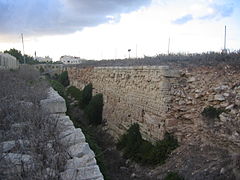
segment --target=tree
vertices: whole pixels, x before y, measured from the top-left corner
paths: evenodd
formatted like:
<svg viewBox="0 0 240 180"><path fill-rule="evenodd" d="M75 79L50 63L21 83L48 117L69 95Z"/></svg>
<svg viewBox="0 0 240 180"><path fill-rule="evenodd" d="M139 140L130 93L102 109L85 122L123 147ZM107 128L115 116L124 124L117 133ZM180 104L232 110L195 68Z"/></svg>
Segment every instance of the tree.
<svg viewBox="0 0 240 180"><path fill-rule="evenodd" d="M103 103L103 95L101 94L96 94L91 100L85 109L85 113L90 123L90 124L97 125L101 124L102 122Z"/></svg>
<svg viewBox="0 0 240 180"><path fill-rule="evenodd" d="M85 108L89 103L92 98L92 85L91 83L86 86L84 88L82 92L82 100L81 98L80 106L81 108Z"/></svg>
<svg viewBox="0 0 240 180"><path fill-rule="evenodd" d="M20 63L23 63L23 57L21 53L21 51L17 50L13 48L14 49L7 50L3 52L6 53L7 53L15 57L16 57L17 61L18 59Z"/></svg>
<svg viewBox="0 0 240 180"><path fill-rule="evenodd" d="M21 53L21 51L17 50L13 48L14 49L7 50L3 52L6 53L7 53L13 56L18 60L19 60L20 63L24 63L24 59L25 57L25 62L28 64L35 64L39 62L35 61L33 57L32 56L24 55L24 57Z"/></svg>
<svg viewBox="0 0 240 180"><path fill-rule="evenodd" d="M58 79L61 84L65 87L67 87L69 84L68 72L66 71L65 71L61 73Z"/></svg>

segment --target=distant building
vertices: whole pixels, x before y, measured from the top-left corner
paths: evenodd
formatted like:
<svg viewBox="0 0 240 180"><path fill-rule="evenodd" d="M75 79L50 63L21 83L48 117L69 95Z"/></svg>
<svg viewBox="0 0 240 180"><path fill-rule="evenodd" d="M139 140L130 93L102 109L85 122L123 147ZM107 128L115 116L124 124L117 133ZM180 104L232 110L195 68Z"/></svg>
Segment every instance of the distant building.
<svg viewBox="0 0 240 180"><path fill-rule="evenodd" d="M7 53L0 53L0 69L15 69L19 68L19 61L13 56Z"/></svg>
<svg viewBox="0 0 240 180"><path fill-rule="evenodd" d="M42 63L45 63L52 62L52 58L48 57L50 56L46 56L44 57L36 57L36 60Z"/></svg>
<svg viewBox="0 0 240 180"><path fill-rule="evenodd" d="M80 58L80 57L66 56L62 56L60 59L60 61L64 64L79 64L84 63L82 62L86 60Z"/></svg>

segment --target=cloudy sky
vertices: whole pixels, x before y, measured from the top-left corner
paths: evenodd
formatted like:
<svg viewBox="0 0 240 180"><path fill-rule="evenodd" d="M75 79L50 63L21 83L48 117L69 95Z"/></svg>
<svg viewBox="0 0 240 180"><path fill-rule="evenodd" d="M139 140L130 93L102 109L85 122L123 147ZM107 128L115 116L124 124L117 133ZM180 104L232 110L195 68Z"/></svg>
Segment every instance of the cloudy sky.
<svg viewBox="0 0 240 180"><path fill-rule="evenodd" d="M227 48L234 50L240 49L240 0L0 0L0 51L12 48L22 50L21 37L21 33L24 33L25 53L31 55L36 51L38 56L49 56L56 60L63 55L71 55L91 59L106 59L123 58L128 57L128 49L132 49L131 53L131 57L140 57L144 55L155 55L161 53L167 53L169 39L170 37L170 52L184 52L188 53L195 52L220 51L223 47L224 26L227 25Z"/></svg>

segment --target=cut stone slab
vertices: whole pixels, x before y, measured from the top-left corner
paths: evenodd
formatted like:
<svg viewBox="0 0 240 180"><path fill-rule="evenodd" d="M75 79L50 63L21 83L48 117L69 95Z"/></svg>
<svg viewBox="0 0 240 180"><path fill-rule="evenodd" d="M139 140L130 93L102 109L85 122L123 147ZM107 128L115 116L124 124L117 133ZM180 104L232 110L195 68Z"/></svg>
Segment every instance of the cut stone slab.
<svg viewBox="0 0 240 180"><path fill-rule="evenodd" d="M24 168L24 171L32 170L34 167L34 165L32 157L29 155L24 154L6 153L2 153L2 158L0 166L0 168L4 169L4 174L16 174L21 173Z"/></svg>
<svg viewBox="0 0 240 180"><path fill-rule="evenodd" d="M43 109L45 109L51 113L65 113L67 111L66 104L64 98L61 97L56 91L51 88L50 89L48 94L48 98L40 101L40 104Z"/></svg>
<svg viewBox="0 0 240 180"><path fill-rule="evenodd" d="M64 130L64 131L66 130L75 129L73 122L70 120L69 116L55 116L55 118L57 122L57 127L60 131Z"/></svg>
<svg viewBox="0 0 240 180"><path fill-rule="evenodd" d="M90 148L88 144L89 143L79 143L77 144L76 144L72 146L70 146L67 150L67 151L71 157L79 157L79 158L83 156L88 154L90 156L95 156L93 152Z"/></svg>
<svg viewBox="0 0 240 180"><path fill-rule="evenodd" d="M62 144L66 146L70 146L80 143L84 143L85 141L85 137L80 128L79 128L72 130L72 129L61 133L60 135L61 141Z"/></svg>
<svg viewBox="0 0 240 180"><path fill-rule="evenodd" d="M23 146L27 146L29 145L29 141L25 140L19 140L17 141L7 141L0 143L0 147L2 152L4 152L4 153L9 151L15 147L17 145L19 145L23 147Z"/></svg>
<svg viewBox="0 0 240 180"><path fill-rule="evenodd" d="M65 168L66 169L76 169L81 167L92 166L97 164L97 163L94 156L92 154L88 154L86 155L85 155L82 157L81 158L75 157L72 159L68 160L66 165Z"/></svg>
<svg viewBox="0 0 240 180"><path fill-rule="evenodd" d="M100 171L98 166L96 165L94 166L85 167L81 168L73 169L69 169L61 173L61 180L102 180L104 179L102 173Z"/></svg>

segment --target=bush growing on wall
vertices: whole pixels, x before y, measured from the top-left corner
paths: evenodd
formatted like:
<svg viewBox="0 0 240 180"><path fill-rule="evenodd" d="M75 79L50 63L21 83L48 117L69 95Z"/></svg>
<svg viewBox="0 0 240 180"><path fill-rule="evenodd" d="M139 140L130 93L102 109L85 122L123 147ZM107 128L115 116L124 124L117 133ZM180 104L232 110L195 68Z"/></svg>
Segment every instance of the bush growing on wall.
<svg viewBox="0 0 240 180"><path fill-rule="evenodd" d="M59 75L58 80L64 87L67 87L69 84L68 72L66 71L63 72Z"/></svg>
<svg viewBox="0 0 240 180"><path fill-rule="evenodd" d="M84 111L86 116L88 119L90 123L90 124L97 125L101 124L102 123L102 119L103 103L103 95L101 94L96 94L91 100L87 106Z"/></svg>
<svg viewBox="0 0 240 180"><path fill-rule="evenodd" d="M205 107L201 114L205 117L209 119L212 119L219 118L219 115L224 112L225 112L224 110L220 108L216 108L212 106L207 106L209 107Z"/></svg>
<svg viewBox="0 0 240 180"><path fill-rule="evenodd" d="M170 134L166 132L164 139L160 141L159 141L154 145L147 141L143 139L140 133L138 124L134 123L120 139L118 143L117 144L117 148L124 151L123 152L123 153L126 158L130 158L137 162L139 162L145 164L162 164L168 157L168 156L171 152L173 150L178 147L178 143L176 139Z"/></svg>

